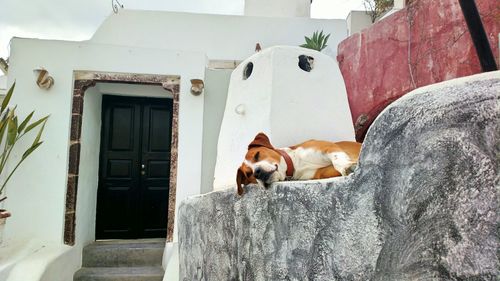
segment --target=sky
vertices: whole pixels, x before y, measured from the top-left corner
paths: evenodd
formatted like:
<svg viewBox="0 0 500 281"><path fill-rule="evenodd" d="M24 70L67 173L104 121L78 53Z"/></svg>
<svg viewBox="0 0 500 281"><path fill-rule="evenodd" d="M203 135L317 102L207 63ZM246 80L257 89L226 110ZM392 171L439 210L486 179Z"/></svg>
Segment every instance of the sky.
<svg viewBox="0 0 500 281"><path fill-rule="evenodd" d="M10 39L15 36L19 37L68 40L77 41L89 39L98 27L112 11L111 0L0 0L0 57L8 57ZM153 10L176 11L217 14L232 14L236 15L243 14L244 0L117 0L123 4L125 9ZM311 18L338 18L345 19L350 10L363 10L363 0L314 0L311 9Z"/></svg>

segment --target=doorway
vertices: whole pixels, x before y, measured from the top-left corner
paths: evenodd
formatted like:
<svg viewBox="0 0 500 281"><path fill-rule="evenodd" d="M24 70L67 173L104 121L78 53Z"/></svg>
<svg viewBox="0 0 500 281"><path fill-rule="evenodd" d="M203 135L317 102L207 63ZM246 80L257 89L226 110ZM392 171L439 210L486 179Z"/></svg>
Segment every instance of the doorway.
<svg viewBox="0 0 500 281"><path fill-rule="evenodd" d="M156 98L144 98L104 95L102 105L102 119L101 144L99 170L99 182L97 198L96 229L96 239L129 239L166 237L167 231L169 192L172 125L173 109L172 99Z"/></svg>

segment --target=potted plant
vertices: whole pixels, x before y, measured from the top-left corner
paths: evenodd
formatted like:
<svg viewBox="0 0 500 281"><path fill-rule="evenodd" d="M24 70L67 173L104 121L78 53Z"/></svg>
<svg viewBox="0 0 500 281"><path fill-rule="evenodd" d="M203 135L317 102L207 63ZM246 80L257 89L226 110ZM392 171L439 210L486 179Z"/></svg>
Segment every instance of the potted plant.
<svg viewBox="0 0 500 281"><path fill-rule="evenodd" d="M326 35L323 34L323 31L320 32L316 31L317 32L313 32L313 36L310 38L306 36L305 35L305 39L306 43L299 46L301 47L316 50L320 52L325 48L328 47L327 42L330 36L330 34Z"/></svg>
<svg viewBox="0 0 500 281"><path fill-rule="evenodd" d="M48 115L35 121L31 120L34 114L34 111L32 112L20 122L18 117L15 112L16 106L9 108L9 103L15 88L15 82L7 93L0 107L0 178L4 181L0 181L0 243L1 241L1 235L7 218L11 216L10 212L1 208L4 201L8 198L3 195L6 186L14 173L25 159L26 159L44 142L40 140L46 123L48 119ZM21 157L14 166L10 169L6 166L12 151L15 146L26 134L36 129L39 130L38 131L34 140L30 146L26 149Z"/></svg>

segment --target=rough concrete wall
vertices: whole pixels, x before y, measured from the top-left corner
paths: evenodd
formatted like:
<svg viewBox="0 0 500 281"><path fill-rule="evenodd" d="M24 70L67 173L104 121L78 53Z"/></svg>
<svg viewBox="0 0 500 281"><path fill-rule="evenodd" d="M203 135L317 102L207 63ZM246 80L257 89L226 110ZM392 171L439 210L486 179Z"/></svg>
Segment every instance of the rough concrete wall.
<svg viewBox="0 0 500 281"><path fill-rule="evenodd" d="M361 121L356 128L356 137L361 140L370 124L384 107L395 99L418 87L481 72L480 65L458 1L454 0L417 0L404 9L349 37L339 44L337 57L347 90L353 122ZM498 64L498 35L500 31L500 6L497 0L476 0L488 38Z"/></svg>
<svg viewBox="0 0 500 281"><path fill-rule="evenodd" d="M369 131L364 144L357 170L348 177L318 181L274 183L267 191L252 185L242 198L238 198L233 190L214 192L185 200L179 208L180 280L395 280L494 280L500 273L500 264L497 254L499 247L499 221L498 160L500 149L498 121L500 116L500 71L417 90L394 103L381 114Z"/></svg>

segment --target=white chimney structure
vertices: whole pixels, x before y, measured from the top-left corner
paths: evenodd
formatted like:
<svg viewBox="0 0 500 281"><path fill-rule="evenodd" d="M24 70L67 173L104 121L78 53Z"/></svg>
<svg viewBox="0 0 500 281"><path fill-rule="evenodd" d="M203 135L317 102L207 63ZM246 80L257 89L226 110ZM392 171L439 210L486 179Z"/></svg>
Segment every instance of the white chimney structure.
<svg viewBox="0 0 500 281"><path fill-rule="evenodd" d="M259 131L266 133L275 147L285 147L303 142L310 139L334 141L354 141L355 137L344 81L336 61L331 57L316 51L298 47L278 46L262 50L245 60L232 72L225 109L217 146L217 158L214 177L214 190L224 189L235 185L236 171L244 159L248 145Z"/></svg>
<svg viewBox="0 0 500 281"><path fill-rule="evenodd" d="M245 0L244 15L247 16L251 16L274 17L310 17L311 0Z"/></svg>

